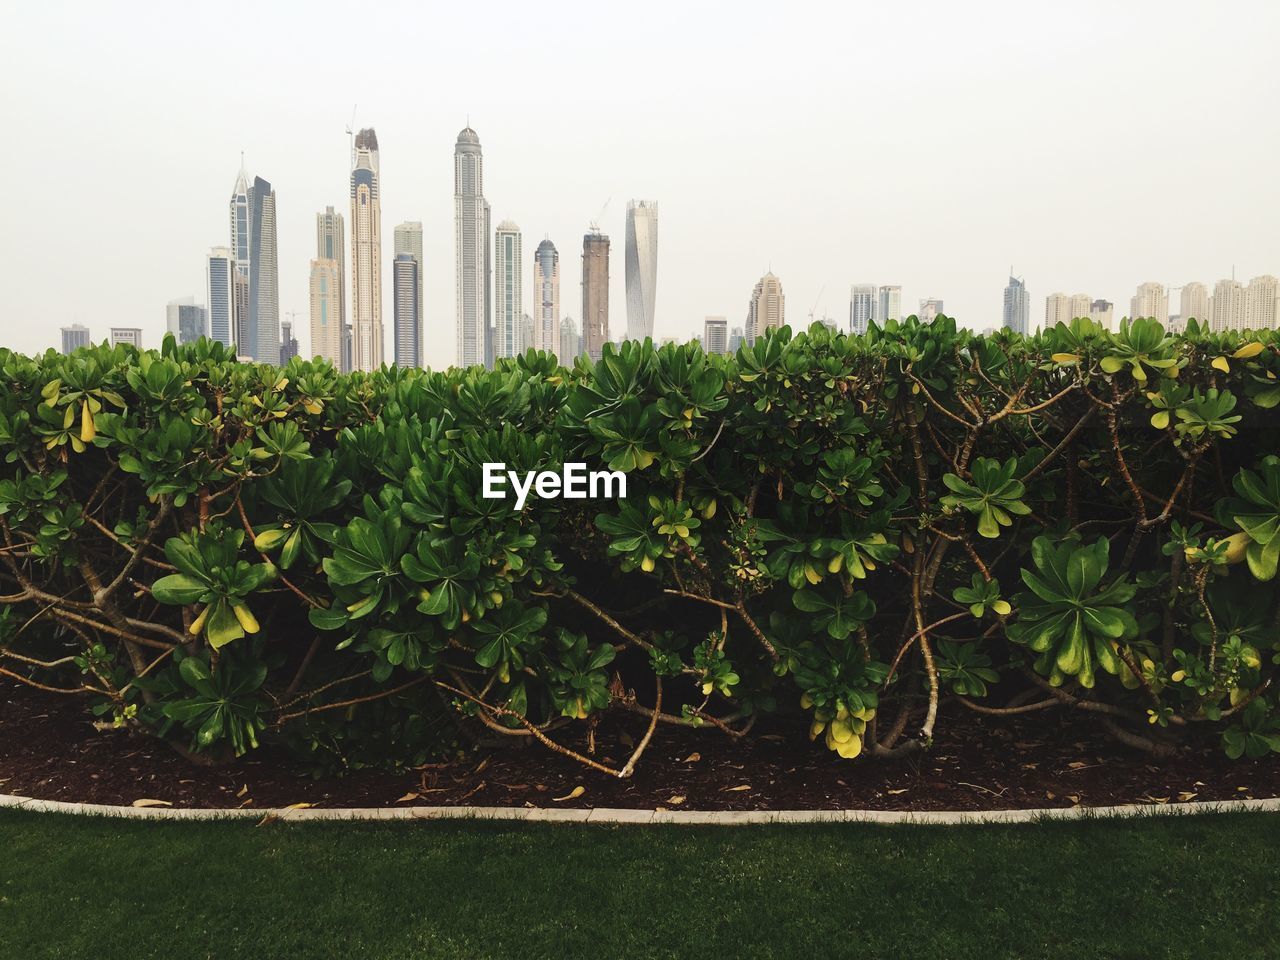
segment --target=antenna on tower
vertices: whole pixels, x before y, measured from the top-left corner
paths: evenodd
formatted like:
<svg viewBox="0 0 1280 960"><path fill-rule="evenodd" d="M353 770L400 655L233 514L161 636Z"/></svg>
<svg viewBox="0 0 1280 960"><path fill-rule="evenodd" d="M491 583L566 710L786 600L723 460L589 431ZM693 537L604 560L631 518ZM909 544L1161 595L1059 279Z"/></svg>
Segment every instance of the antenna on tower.
<svg viewBox="0 0 1280 960"><path fill-rule="evenodd" d="M355 164L355 149L354 145L355 125L357 105L353 103L353 108L351 120L344 130L349 135L350 145L350 167L354 170Z"/></svg>

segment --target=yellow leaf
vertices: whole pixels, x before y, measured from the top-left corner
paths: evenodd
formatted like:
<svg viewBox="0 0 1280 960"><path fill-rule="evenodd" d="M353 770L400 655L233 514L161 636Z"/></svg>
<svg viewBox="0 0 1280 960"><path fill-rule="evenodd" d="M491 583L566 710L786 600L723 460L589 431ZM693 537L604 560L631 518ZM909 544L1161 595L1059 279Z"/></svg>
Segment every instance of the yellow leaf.
<svg viewBox="0 0 1280 960"><path fill-rule="evenodd" d="M403 803L418 799L420 795L415 792L410 792L397 799L396 803Z"/></svg>
<svg viewBox="0 0 1280 960"><path fill-rule="evenodd" d="M552 799L557 802L575 799L582 796L585 792L585 787L578 785L565 796L553 798Z"/></svg>
<svg viewBox="0 0 1280 960"><path fill-rule="evenodd" d="M162 800L143 798L133 801L132 806L141 808L158 807L166 807L173 806L171 802Z"/></svg>
<svg viewBox="0 0 1280 960"><path fill-rule="evenodd" d="M310 808L314 805L309 802L300 802L288 805L283 808L285 810L297 810Z"/></svg>
<svg viewBox="0 0 1280 960"><path fill-rule="evenodd" d="M677 795L669 798L667 803L673 806L677 806L685 802L686 797L682 795Z"/></svg>
<svg viewBox="0 0 1280 960"><path fill-rule="evenodd" d="M750 784L742 784L734 787L727 788L727 792L736 792L747 791L751 789Z"/></svg>
<svg viewBox="0 0 1280 960"><path fill-rule="evenodd" d="M1241 347L1232 354L1232 358L1244 360L1251 359L1259 355L1264 349L1264 345L1260 342L1255 341L1247 344Z"/></svg>
<svg viewBox="0 0 1280 960"><path fill-rule="evenodd" d="M92 442L96 435L96 428L92 413L87 402L82 404L82 418L80 436L80 440L85 443Z"/></svg>
<svg viewBox="0 0 1280 960"><path fill-rule="evenodd" d="M701 761L701 757L700 753L695 751L685 758L683 762L687 763Z"/></svg>
<svg viewBox="0 0 1280 960"><path fill-rule="evenodd" d="M1226 373L1230 373L1230 367L1229 363L1225 357L1219 356L1214 359L1211 363L1212 367Z"/></svg>
<svg viewBox="0 0 1280 960"><path fill-rule="evenodd" d="M1051 358L1054 362L1062 364L1072 364L1077 363L1081 360L1077 354L1061 352L1052 354Z"/></svg>

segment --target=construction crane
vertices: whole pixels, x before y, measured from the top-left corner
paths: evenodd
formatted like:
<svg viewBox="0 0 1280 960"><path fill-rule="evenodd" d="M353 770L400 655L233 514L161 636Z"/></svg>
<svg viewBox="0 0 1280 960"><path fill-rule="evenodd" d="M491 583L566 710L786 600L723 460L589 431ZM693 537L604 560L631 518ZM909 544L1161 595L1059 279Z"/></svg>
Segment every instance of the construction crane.
<svg viewBox="0 0 1280 960"><path fill-rule="evenodd" d="M355 149L354 145L355 125L357 105L353 103L353 109L350 121L346 127L345 131L349 137L350 147L350 168L354 170L355 164Z"/></svg>
<svg viewBox="0 0 1280 960"><path fill-rule="evenodd" d="M590 230L593 234L601 234L599 224L603 219L611 200L611 196L605 202L598 214L596 218L589 222Z"/></svg>
<svg viewBox="0 0 1280 960"><path fill-rule="evenodd" d="M810 325L814 322L816 309L825 291L825 283L821 288L811 308L808 313L808 317ZM824 309L824 317L825 315L825 307Z"/></svg>

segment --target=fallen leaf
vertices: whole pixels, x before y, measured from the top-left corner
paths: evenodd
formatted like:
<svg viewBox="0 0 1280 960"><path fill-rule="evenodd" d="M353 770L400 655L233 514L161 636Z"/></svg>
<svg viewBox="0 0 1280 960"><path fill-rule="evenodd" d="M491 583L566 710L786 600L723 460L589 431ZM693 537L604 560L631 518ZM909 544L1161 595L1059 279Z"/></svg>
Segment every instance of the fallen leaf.
<svg viewBox="0 0 1280 960"><path fill-rule="evenodd" d="M1056 794L1051 791L1045 791L1045 795L1047 799L1052 800L1056 799Z"/></svg>
<svg viewBox="0 0 1280 960"><path fill-rule="evenodd" d="M1081 798L1077 795L1069 795L1067 798L1074 804L1079 804Z"/></svg>
<svg viewBox="0 0 1280 960"><path fill-rule="evenodd" d="M726 788L726 792L734 792L747 791L751 789L750 784L742 784L737 786Z"/></svg>
<svg viewBox="0 0 1280 960"><path fill-rule="evenodd" d="M887 790L887 794L891 796L895 795L899 795L903 793L908 792L909 788L901 788L897 789L893 789Z"/></svg>
<svg viewBox="0 0 1280 960"><path fill-rule="evenodd" d="M1178 800L1181 802L1188 802L1195 798L1198 794L1196 792L1186 791L1180 791L1178 794Z"/></svg>
<svg viewBox="0 0 1280 960"><path fill-rule="evenodd" d="M696 762L702 759L700 753L695 751L685 758L683 762L687 763Z"/></svg>
<svg viewBox="0 0 1280 960"><path fill-rule="evenodd" d="M249 789L246 783L236 794L236 797L243 797L247 794Z"/></svg>
<svg viewBox="0 0 1280 960"><path fill-rule="evenodd" d="M410 792L394 801L400 803L408 802L419 798L420 794L416 792Z"/></svg>
<svg viewBox="0 0 1280 960"><path fill-rule="evenodd" d="M1074 770L1083 768L1089 765L1083 761L1073 761L1068 764L1068 768Z"/></svg>
<svg viewBox="0 0 1280 960"><path fill-rule="evenodd" d="M578 798L585 793L585 787L580 785L575 787L566 796L552 798L555 802L564 801Z"/></svg>
<svg viewBox="0 0 1280 960"><path fill-rule="evenodd" d="M673 796L668 799L667 803L674 806L679 805L685 802L686 797L682 795L676 795L678 796Z"/></svg>
<svg viewBox="0 0 1280 960"><path fill-rule="evenodd" d="M484 770L487 766L489 762L489 758L486 757L479 763L474 772L477 774Z"/></svg>
<svg viewBox="0 0 1280 960"><path fill-rule="evenodd" d="M165 807L172 806L171 802L162 800L144 798L133 801L132 807Z"/></svg>

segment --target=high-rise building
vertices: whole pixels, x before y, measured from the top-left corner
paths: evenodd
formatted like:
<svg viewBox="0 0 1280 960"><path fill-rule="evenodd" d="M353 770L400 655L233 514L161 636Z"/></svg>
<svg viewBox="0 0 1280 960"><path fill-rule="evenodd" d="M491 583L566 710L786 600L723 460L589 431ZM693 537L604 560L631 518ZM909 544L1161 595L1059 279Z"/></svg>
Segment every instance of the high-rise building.
<svg viewBox="0 0 1280 960"><path fill-rule="evenodd" d="M603 344L609 340L609 261L610 239L596 228L584 235L582 262L582 334L586 352L593 361L599 361Z"/></svg>
<svg viewBox="0 0 1280 960"><path fill-rule="evenodd" d="M703 347L706 352L722 354L728 351L728 341L727 318L720 316L709 316L704 318Z"/></svg>
<svg viewBox="0 0 1280 960"><path fill-rule="evenodd" d="M1113 308L1112 302L1101 299L1096 299L1091 302L1088 315L1091 320L1109 330L1114 329Z"/></svg>
<svg viewBox="0 0 1280 960"><path fill-rule="evenodd" d="M785 324L785 299L781 282L770 270L755 285L749 304L745 328L747 344L754 344L757 339L763 337L767 330L776 330Z"/></svg>
<svg viewBox="0 0 1280 960"><path fill-rule="evenodd" d="M879 306L877 316L879 322L901 319L901 287L897 285L884 285L879 288Z"/></svg>
<svg viewBox="0 0 1280 960"><path fill-rule="evenodd" d="M269 181L255 176L249 198L249 258L247 323L242 325L242 338L238 344L239 352L259 362L275 364L279 362L280 344L276 194Z"/></svg>
<svg viewBox="0 0 1280 960"><path fill-rule="evenodd" d="M575 342L570 353L565 353L561 335L560 304L560 266L558 252L549 238L544 238L535 251L533 281L533 335L529 345L535 350L556 353L563 364L571 363L576 353L576 327L573 334Z"/></svg>
<svg viewBox="0 0 1280 960"><path fill-rule="evenodd" d="M281 326L280 365L284 365L299 355L299 343L293 332L293 322L289 320L281 320Z"/></svg>
<svg viewBox="0 0 1280 960"><path fill-rule="evenodd" d="M1167 292L1162 284L1154 282L1147 282L1138 286L1136 293L1131 300L1130 318L1144 317L1157 319L1161 324L1168 324L1168 297Z"/></svg>
<svg viewBox="0 0 1280 960"><path fill-rule="evenodd" d="M945 312L943 300L934 298L921 300L918 318L920 321L925 323L933 321L939 315L945 315Z"/></svg>
<svg viewBox="0 0 1280 960"><path fill-rule="evenodd" d="M418 286L418 295L417 314L421 328L425 331L424 287L425 283L422 222L418 221L407 221L396 226L393 235L393 257L402 253L411 253L417 264Z"/></svg>
<svg viewBox="0 0 1280 960"><path fill-rule="evenodd" d="M1071 296L1069 304L1069 312L1072 319L1090 317L1093 301L1089 295L1079 293Z"/></svg>
<svg viewBox="0 0 1280 960"><path fill-rule="evenodd" d="M166 331L173 335L179 344L192 343L207 335L206 320L206 309L202 306L196 305L193 296L169 301L166 307Z"/></svg>
<svg viewBox="0 0 1280 960"><path fill-rule="evenodd" d="M626 215L625 260L625 279L627 303L627 338L640 341L653 336L655 308L658 241L658 211L656 203L632 200L628 203Z"/></svg>
<svg viewBox="0 0 1280 960"><path fill-rule="evenodd" d="M1244 323L1247 329L1253 330L1274 329L1280 325L1280 281L1274 275L1262 275L1251 279L1245 291Z"/></svg>
<svg viewBox="0 0 1280 960"><path fill-rule="evenodd" d="M745 336L743 327L736 326L731 329L728 340L728 353L735 354L745 341Z"/></svg>
<svg viewBox="0 0 1280 960"><path fill-rule="evenodd" d="M354 339L352 325L349 323L345 323L342 329L342 356L340 369L345 372L349 372L353 369L354 351Z"/></svg>
<svg viewBox="0 0 1280 960"><path fill-rule="evenodd" d="M522 236L518 225L510 220L504 220L495 228L494 279L494 303L495 307L494 342L495 358L520 356L525 348L523 325L523 267Z"/></svg>
<svg viewBox="0 0 1280 960"><path fill-rule="evenodd" d="M393 298L395 366L402 368L416 368L422 365L422 323L418 312L420 300L419 260L410 252L396 253L393 263Z"/></svg>
<svg viewBox="0 0 1280 960"><path fill-rule="evenodd" d="M311 354L327 360L341 371L345 370L343 353L344 333L341 271L341 260L330 258L317 258L310 261L310 318Z"/></svg>
<svg viewBox="0 0 1280 960"><path fill-rule="evenodd" d="M68 355L77 349L89 346L91 342L89 328L79 324L72 324L60 328L61 338L61 353Z"/></svg>
<svg viewBox="0 0 1280 960"><path fill-rule="evenodd" d="M355 137L355 164L350 176L352 291L353 361L354 369L368 371L377 370L384 361L383 342L381 263L379 147L375 131L370 127L359 131Z"/></svg>
<svg viewBox="0 0 1280 960"><path fill-rule="evenodd" d="M460 366L491 363L492 348L490 327L491 307L489 292L490 265L489 258L490 208L483 195L483 161L480 141L475 131L468 126L459 133L455 146L455 282L457 337L457 361Z"/></svg>
<svg viewBox="0 0 1280 960"><path fill-rule="evenodd" d="M249 293L251 229L250 224L251 186L242 157L242 165L237 177L230 202L230 248L235 268L231 286L231 317L228 345L237 344L244 353L250 314Z"/></svg>
<svg viewBox="0 0 1280 960"><path fill-rule="evenodd" d="M877 310L879 304L877 287L873 284L856 284L851 286L849 328L851 333L858 335L864 335L867 331L870 323L877 321L879 317Z"/></svg>
<svg viewBox="0 0 1280 960"><path fill-rule="evenodd" d="M1216 330L1241 330L1245 328L1245 288L1243 284L1233 279L1222 279L1216 283L1210 305L1211 329Z"/></svg>
<svg viewBox="0 0 1280 960"><path fill-rule="evenodd" d="M1180 326L1185 329L1186 324L1189 319L1196 319L1203 326L1207 326L1209 318L1209 293L1205 284L1197 282L1192 282L1183 285L1180 297Z"/></svg>
<svg viewBox="0 0 1280 960"><path fill-rule="evenodd" d="M1046 297L1044 324L1046 328L1051 328L1060 322L1069 324L1071 319L1070 313L1071 297L1062 292L1055 292Z"/></svg>
<svg viewBox="0 0 1280 960"><path fill-rule="evenodd" d="M1004 290L1002 320L1002 327L1023 335L1029 335L1031 331L1029 320L1029 294L1022 278L1014 277L1011 272L1007 286Z"/></svg>
<svg viewBox="0 0 1280 960"><path fill-rule="evenodd" d="M209 337L229 347L236 342L237 327L236 320L236 298L240 289L247 289L247 283L237 284L240 276L232 248L224 247L213 247L206 258L206 301L208 305Z"/></svg>
<svg viewBox="0 0 1280 960"><path fill-rule="evenodd" d="M142 332L141 328L132 328L110 327L109 341L112 346L120 344L129 344L139 349L142 349Z"/></svg>
<svg viewBox="0 0 1280 960"><path fill-rule="evenodd" d="M580 338L576 323L572 317L566 316L559 323L559 344L557 350L558 360L561 365L568 366L572 365L580 351ZM537 325L535 321L535 339L537 335Z"/></svg>

